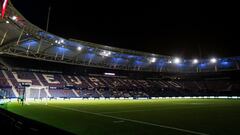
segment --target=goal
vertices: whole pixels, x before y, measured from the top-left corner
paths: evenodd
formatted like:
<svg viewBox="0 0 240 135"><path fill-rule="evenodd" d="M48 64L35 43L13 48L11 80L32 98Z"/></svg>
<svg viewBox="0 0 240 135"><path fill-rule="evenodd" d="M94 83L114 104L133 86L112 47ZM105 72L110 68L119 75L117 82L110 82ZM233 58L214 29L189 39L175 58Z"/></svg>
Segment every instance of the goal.
<svg viewBox="0 0 240 135"><path fill-rule="evenodd" d="M48 98L48 94L47 94L49 91L49 87L47 86L28 86L30 87L25 87L25 98L26 102L32 100L39 100L37 101L43 100L47 100Z"/></svg>

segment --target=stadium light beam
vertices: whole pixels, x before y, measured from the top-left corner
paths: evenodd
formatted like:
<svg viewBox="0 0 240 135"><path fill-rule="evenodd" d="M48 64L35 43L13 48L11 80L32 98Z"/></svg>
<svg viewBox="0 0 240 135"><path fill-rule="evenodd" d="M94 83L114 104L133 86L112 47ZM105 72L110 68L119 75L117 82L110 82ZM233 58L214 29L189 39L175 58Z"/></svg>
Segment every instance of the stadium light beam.
<svg viewBox="0 0 240 135"><path fill-rule="evenodd" d="M99 54L104 57L107 57L111 55L111 52L109 51L105 51L105 50L99 53Z"/></svg>
<svg viewBox="0 0 240 135"><path fill-rule="evenodd" d="M111 76L115 76L115 73L104 73L104 75Z"/></svg>
<svg viewBox="0 0 240 135"><path fill-rule="evenodd" d="M175 58L173 62L175 63L173 64L180 64L181 63L181 59L177 57L178 58Z"/></svg>
<svg viewBox="0 0 240 135"><path fill-rule="evenodd" d="M63 38L62 40L61 38L60 43L62 43L63 45L64 41Z"/></svg>
<svg viewBox="0 0 240 135"><path fill-rule="evenodd" d="M78 46L80 47L77 47L77 50L80 51L82 50L82 47Z"/></svg>
<svg viewBox="0 0 240 135"><path fill-rule="evenodd" d="M199 60L198 59L194 59L192 63L194 64L198 64L199 62Z"/></svg>
<svg viewBox="0 0 240 135"><path fill-rule="evenodd" d="M17 19L17 16L13 16L10 18L14 21L18 20Z"/></svg>
<svg viewBox="0 0 240 135"><path fill-rule="evenodd" d="M151 64L152 63L155 63L157 59L157 58L154 57L150 59Z"/></svg>
<svg viewBox="0 0 240 135"><path fill-rule="evenodd" d="M216 58L212 58L211 57L210 62L214 64L217 63L217 59Z"/></svg>

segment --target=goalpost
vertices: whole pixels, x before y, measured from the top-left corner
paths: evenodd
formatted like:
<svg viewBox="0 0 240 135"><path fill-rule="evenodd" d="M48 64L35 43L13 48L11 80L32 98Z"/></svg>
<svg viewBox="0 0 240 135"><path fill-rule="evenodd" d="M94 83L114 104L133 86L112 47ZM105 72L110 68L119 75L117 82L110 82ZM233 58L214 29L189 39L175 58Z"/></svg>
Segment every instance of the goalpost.
<svg viewBox="0 0 240 135"><path fill-rule="evenodd" d="M25 100L28 104L30 100L31 101L47 101L49 97L48 98L47 92L49 91L49 87L47 86L28 86L30 87L25 87Z"/></svg>

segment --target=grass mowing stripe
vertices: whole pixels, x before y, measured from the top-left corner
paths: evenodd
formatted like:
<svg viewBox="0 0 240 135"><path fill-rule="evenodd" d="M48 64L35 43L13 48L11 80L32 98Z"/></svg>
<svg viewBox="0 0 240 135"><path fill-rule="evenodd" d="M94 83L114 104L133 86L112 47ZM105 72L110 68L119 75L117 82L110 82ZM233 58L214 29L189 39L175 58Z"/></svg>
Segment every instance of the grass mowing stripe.
<svg viewBox="0 0 240 135"><path fill-rule="evenodd" d="M174 130L187 133L198 135L210 135L208 134L199 132L185 129L174 127L163 125L156 124L148 122L147 122L136 120L129 119L115 116L108 115L99 113L84 111L72 108L64 107L56 106L48 105L48 106L56 108L61 109L69 110L78 112L83 113L99 116L104 117L110 118L118 120L126 121L136 123L152 126L168 129Z"/></svg>

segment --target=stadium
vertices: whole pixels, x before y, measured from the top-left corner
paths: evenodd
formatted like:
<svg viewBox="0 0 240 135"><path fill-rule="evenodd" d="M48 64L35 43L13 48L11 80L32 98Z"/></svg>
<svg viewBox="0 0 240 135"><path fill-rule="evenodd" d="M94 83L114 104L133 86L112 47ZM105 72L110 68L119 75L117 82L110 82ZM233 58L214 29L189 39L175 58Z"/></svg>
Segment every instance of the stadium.
<svg viewBox="0 0 240 135"><path fill-rule="evenodd" d="M102 135L114 134L115 135L150 135L154 134L181 135L189 134L194 135L212 135L239 134L240 108L240 56L222 58L212 57L208 59L185 59L177 57L150 53L114 47L73 39L67 39L48 32L31 23L18 11L10 1L6 0L1 0L0 36L0 133L11 134L65 134Z"/></svg>

